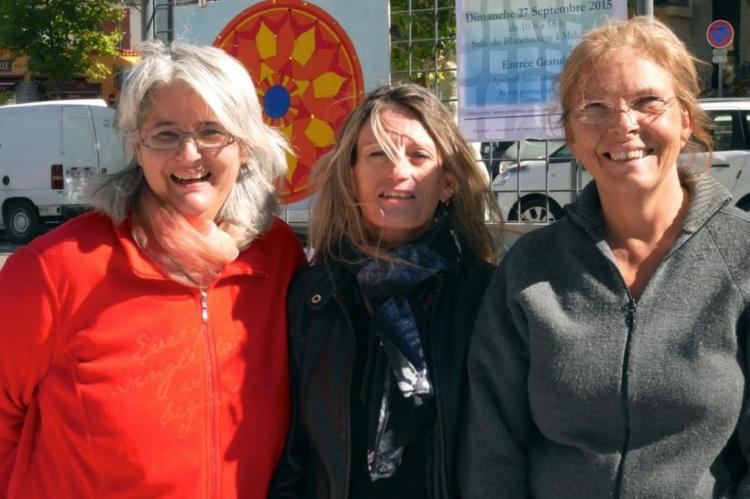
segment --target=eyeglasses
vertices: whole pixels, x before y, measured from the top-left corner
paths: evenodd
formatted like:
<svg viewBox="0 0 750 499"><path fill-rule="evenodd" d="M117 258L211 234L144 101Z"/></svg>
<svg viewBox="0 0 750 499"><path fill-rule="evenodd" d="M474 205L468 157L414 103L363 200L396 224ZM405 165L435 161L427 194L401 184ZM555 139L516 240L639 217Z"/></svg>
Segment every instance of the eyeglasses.
<svg viewBox="0 0 750 499"><path fill-rule="evenodd" d="M178 149L187 137L192 138L198 150L211 149L216 149L224 147L234 142L236 138L222 128L213 126L205 126L193 132L184 132L172 129L158 128L148 132L145 136L141 135L141 144L151 149L164 151Z"/></svg>
<svg viewBox="0 0 750 499"><path fill-rule="evenodd" d="M629 101L624 109L614 105L610 102L606 101L592 101L586 102L570 110L572 117L585 124L598 125L606 123L616 113L623 111L636 121L640 121L649 118L654 119L666 111L666 109L675 99L675 97L665 98L653 96L641 96Z"/></svg>

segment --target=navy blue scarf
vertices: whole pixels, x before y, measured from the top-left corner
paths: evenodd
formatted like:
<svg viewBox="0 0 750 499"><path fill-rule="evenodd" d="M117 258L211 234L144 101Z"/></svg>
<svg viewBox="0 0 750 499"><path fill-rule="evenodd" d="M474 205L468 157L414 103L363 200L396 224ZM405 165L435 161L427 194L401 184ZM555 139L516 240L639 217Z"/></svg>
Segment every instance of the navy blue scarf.
<svg viewBox="0 0 750 499"><path fill-rule="evenodd" d="M460 253L460 249L447 216L439 216L428 230L413 241L388 252L395 260L376 259L366 255L347 240L342 247L342 255L350 268L356 275L357 282L370 311L368 356L360 396L368 408L368 471L372 481L392 476L400 466L405 446L419 438L434 418L433 388L421 332L426 327L430 304L435 291L435 280L429 279L456 266Z"/></svg>

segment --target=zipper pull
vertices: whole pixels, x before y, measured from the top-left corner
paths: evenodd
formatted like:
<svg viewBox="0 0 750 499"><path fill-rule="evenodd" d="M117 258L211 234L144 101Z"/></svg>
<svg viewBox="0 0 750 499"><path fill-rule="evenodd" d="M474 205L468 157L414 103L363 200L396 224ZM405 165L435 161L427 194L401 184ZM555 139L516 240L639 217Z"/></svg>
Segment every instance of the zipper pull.
<svg viewBox="0 0 750 499"><path fill-rule="evenodd" d="M637 302L634 298L630 298L628 305L628 310L627 319L628 327L631 328L634 326L636 310L637 308Z"/></svg>
<svg viewBox="0 0 750 499"><path fill-rule="evenodd" d="M201 312L201 318L204 323L208 320L207 297L207 291L204 289L200 289Z"/></svg>

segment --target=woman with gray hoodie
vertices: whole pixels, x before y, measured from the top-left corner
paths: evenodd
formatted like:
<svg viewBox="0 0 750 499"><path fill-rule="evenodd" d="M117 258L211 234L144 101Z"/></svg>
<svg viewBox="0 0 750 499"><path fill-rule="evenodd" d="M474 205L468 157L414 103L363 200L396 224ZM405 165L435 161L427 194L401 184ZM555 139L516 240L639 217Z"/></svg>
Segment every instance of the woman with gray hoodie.
<svg viewBox="0 0 750 499"><path fill-rule="evenodd" d="M674 498L750 497L747 378L750 283L750 215L731 206L729 194L702 168L677 167L678 154L691 142L712 149L705 115L696 103L699 86L694 57L665 25L648 17L591 30L568 57L560 81L563 121L569 146L593 178L561 221L529 234L512 248L488 286L468 356L469 389L459 466L459 485L464 498L626 498L647 497Z"/></svg>

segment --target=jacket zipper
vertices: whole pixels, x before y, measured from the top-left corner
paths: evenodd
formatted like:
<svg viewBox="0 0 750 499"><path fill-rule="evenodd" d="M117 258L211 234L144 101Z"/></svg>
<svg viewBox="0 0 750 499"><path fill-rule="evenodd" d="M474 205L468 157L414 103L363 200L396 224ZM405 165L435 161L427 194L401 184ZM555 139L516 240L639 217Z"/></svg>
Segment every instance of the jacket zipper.
<svg viewBox="0 0 750 499"><path fill-rule="evenodd" d="M630 414L628 402L628 392L629 382L627 370L630 359L630 348L635 325L638 300L633 297L615 261L611 258L605 256L605 259L609 262L628 296L628 301L626 317L627 333L625 349L623 356L623 379L621 390L624 418L625 432L620 461L618 465L614 486L614 498L619 499L621 495L621 489L624 472L625 455L629 447L630 433ZM646 292L652 279L672 256L683 247L686 242L679 235L673 243L673 247L669 249L655 269L641 290L641 296Z"/></svg>
<svg viewBox="0 0 750 499"><path fill-rule="evenodd" d="M615 499L619 498L621 493L621 488L624 470L624 466L626 453L629 446L630 434L630 414L628 402L628 391L629 387L628 370L631 342L635 324L637 305L637 300L629 295L626 318L627 328L627 335L625 349L623 356L623 379L621 388L623 405L625 432L620 460L615 480Z"/></svg>
<svg viewBox="0 0 750 499"><path fill-rule="evenodd" d="M209 446L208 467L208 498L219 498L217 486L218 478L218 465L217 461L218 447L216 412L215 402L216 402L214 381L215 373L213 343L210 336L208 319L207 290L204 288L200 288L200 308L201 326L204 343L204 351L206 367L207 386L207 393Z"/></svg>
<svg viewBox="0 0 750 499"><path fill-rule="evenodd" d="M443 428L444 422L438 387L439 383L436 380L437 376L437 372L435 359L436 341L432 334L434 330L431 323L434 318L433 312L430 312L430 319L426 339L430 352L433 393L435 404L437 422L436 437L438 449L434 457L437 469L434 469L436 486L434 493L436 498L447 497L448 491L446 477L442 470L447 469L447 458L447 453L445 449L444 433ZM440 276L432 305L433 306L440 302L443 291L443 277Z"/></svg>

